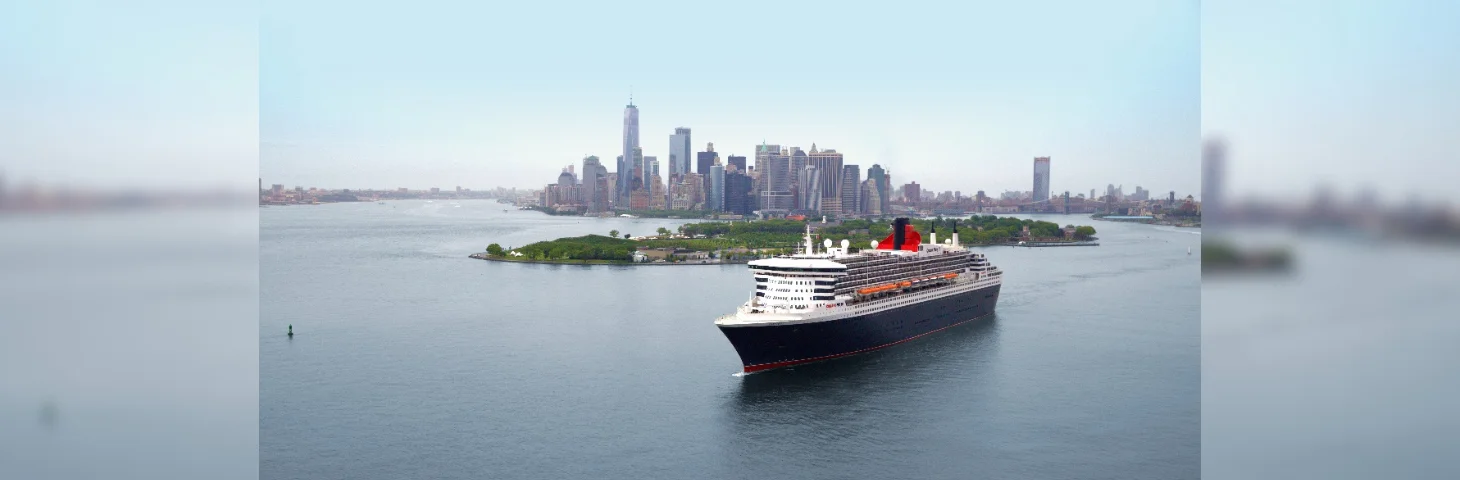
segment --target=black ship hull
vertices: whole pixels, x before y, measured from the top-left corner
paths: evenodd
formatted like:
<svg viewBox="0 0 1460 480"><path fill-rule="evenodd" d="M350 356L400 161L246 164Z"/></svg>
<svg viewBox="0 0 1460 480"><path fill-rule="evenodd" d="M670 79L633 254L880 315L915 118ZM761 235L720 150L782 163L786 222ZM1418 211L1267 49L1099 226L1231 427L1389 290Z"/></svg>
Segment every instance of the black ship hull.
<svg viewBox="0 0 1460 480"><path fill-rule="evenodd" d="M750 326L719 326L741 358L746 372L753 372L842 357L876 350L908 341L983 317L993 312L997 303L1000 284L870 314L827 321L786 325Z"/></svg>

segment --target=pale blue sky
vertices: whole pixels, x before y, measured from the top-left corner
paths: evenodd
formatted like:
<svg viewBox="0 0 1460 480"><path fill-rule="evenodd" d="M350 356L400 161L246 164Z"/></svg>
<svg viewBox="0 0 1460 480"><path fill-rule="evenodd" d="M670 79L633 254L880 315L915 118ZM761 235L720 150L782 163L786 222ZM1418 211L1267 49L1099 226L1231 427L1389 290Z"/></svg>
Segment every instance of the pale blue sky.
<svg viewBox="0 0 1460 480"><path fill-rule="evenodd" d="M935 189L1027 189L1031 156L1053 155L1053 187L1081 191L1111 183L1193 192L1198 186L1197 133L1221 133L1232 140L1232 187L1237 191L1303 195L1321 178L1343 189L1371 182L1390 198L1410 190L1432 197L1447 193L1460 170L1450 138L1460 129L1460 8L1453 2L1259 1L1086 3L908 3L870 7L833 3L622 6L566 5L547 7L412 3L390 6L340 2L207 3L182 0L102 1L9 2L0 9L0 169L8 182L146 186L231 182L260 174L280 183L325 186L536 186L587 152L610 159L617 154L621 111L630 84L643 111L643 144L662 158L674 126L693 127L696 150L713 140L721 152L747 153L758 141L839 148L859 165L886 164L900 183L913 179Z"/></svg>
<svg viewBox="0 0 1460 480"><path fill-rule="evenodd" d="M339 187L538 187L554 179L559 168L592 153L611 162L618 153L622 112L631 85L641 112L641 142L647 153L667 160L668 137L676 126L692 127L695 151L714 141L718 152L748 154L761 142L837 149L864 168L883 163L898 184L914 180L935 190L1028 190L1034 156L1052 156L1052 187L1082 192L1111 183L1195 193L1199 184L1199 7L1196 1L848 3L844 2L613 2L570 4L443 1L401 3L390 7L354 2L302 2L266 0L259 32L260 170L267 183Z"/></svg>
<svg viewBox="0 0 1460 480"><path fill-rule="evenodd" d="M1401 201L1411 192L1425 199L1453 196L1460 173L1460 6L1455 1L1255 0L1225 0L1202 3L1202 119L1204 132L1224 136L1230 141L1230 189L1233 195L1308 196L1319 182L1331 185L1341 195L1351 198L1361 186L1373 186L1385 202Z"/></svg>
<svg viewBox="0 0 1460 480"><path fill-rule="evenodd" d="M121 2L102 0L0 1L0 171L9 185L27 183L84 188L212 187L252 185L258 166L258 4L245 2L220 3L185 0L144 0Z"/></svg>

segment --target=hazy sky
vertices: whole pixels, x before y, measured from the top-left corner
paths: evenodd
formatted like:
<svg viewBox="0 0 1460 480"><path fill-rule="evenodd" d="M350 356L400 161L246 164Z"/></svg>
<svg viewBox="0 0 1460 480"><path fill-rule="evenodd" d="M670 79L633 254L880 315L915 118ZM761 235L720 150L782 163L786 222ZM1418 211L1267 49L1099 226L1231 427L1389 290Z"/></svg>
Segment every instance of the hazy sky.
<svg viewBox="0 0 1460 480"><path fill-rule="evenodd" d="M1460 1L1304 0L1300 1L1224 0L1202 3L1202 120L1204 133L1219 134L1229 140L1230 195L1308 196L1321 181L1350 199L1362 186L1372 186L1387 203L1402 200L1411 192L1427 199L1452 196L1460 175L1460 43Z"/></svg>
<svg viewBox="0 0 1460 480"><path fill-rule="evenodd" d="M646 153L667 161L669 136L677 126L691 127L695 152L714 142L716 152L748 155L761 142L836 149L863 169L880 162L899 185L914 180L933 190L1030 190L1033 156L1052 156L1052 188L1079 193L1111 183L1196 194L1199 184L1199 7L1196 1L1060 2L959 2L850 5L845 2L601 2L567 5L545 2L410 2L384 8L343 1L301 2L266 0L259 32L260 169L266 183L329 187L539 187L555 179L560 168L593 153L611 166L620 149L621 117L631 89L641 112L641 141Z"/></svg>
<svg viewBox="0 0 1460 480"><path fill-rule="evenodd" d="M631 85L642 113L642 141L648 153L664 159L674 126L691 126L696 151L713 141L720 152L748 154L758 142L835 148L864 168L882 162L899 184L914 179L932 189L1029 189L1033 156L1051 155L1053 189L1083 192L1110 183L1195 193L1199 184L1197 136L1218 132L1231 140L1230 185L1233 191L1304 195L1321 179L1346 190L1373 183L1388 200L1412 191L1431 197L1448 194L1460 172L1453 141L1460 117L1460 3L1417 0L1367 1L1073 2L904 3L854 7L841 2L696 5L688 3L535 6L482 3L239 2L56 0L10 3L0 10L0 167L7 182L113 186L178 185L231 182L250 188L256 176L287 185L372 187L539 186L587 153L611 161L618 153L622 109Z"/></svg>
<svg viewBox="0 0 1460 480"><path fill-rule="evenodd" d="M258 5L249 3L182 0L143 0L120 2L105 0L22 0L0 3L0 171L7 183L86 188L208 187L223 186L253 188L258 168Z"/></svg>

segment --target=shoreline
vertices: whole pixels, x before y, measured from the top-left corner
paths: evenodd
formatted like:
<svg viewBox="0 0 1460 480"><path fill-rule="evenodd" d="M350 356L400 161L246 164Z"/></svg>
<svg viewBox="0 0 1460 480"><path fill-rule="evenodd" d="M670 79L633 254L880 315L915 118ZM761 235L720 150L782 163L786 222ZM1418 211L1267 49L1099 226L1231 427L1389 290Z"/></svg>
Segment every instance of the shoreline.
<svg viewBox="0 0 1460 480"><path fill-rule="evenodd" d="M1088 217L1093 220L1106 221L1118 223L1133 223L1151 225L1169 226L1179 228L1187 228L1200 229L1201 225L1199 221L1195 223L1173 223L1167 220L1151 219L1109 219L1108 218L1093 216Z"/></svg>
<svg viewBox="0 0 1460 480"><path fill-rule="evenodd" d="M754 259L723 261L716 260L712 261L687 262L631 262L600 260L533 260L525 259L519 260L492 256L483 252L468 254L468 258L488 261L510 263L558 265L599 266L683 266L728 265L747 264ZM1018 247L1029 248L1052 247L1081 246L1100 246L1097 240L1089 241L1051 242L1041 242L1025 244L1011 243L966 244L963 247Z"/></svg>
<svg viewBox="0 0 1460 480"><path fill-rule="evenodd" d="M538 264L584 266L689 266L746 264L751 260L688 262L624 262L601 260L564 261L560 260L517 260L499 257L494 257L480 252L468 255L469 258L490 261L508 263Z"/></svg>
<svg viewBox="0 0 1460 480"><path fill-rule="evenodd" d="M1057 242L1030 242L1023 244L1005 244L1009 246L1027 248L1050 247L1086 246L1099 246L1099 241L1091 240L1089 241Z"/></svg>

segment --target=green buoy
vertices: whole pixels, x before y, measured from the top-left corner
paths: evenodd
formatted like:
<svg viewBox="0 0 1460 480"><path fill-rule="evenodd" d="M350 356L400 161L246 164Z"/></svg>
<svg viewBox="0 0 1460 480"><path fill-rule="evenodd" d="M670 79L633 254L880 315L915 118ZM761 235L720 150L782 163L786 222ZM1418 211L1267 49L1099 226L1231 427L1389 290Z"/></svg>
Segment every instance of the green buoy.
<svg viewBox="0 0 1460 480"><path fill-rule="evenodd" d="M288 327L288 331L287 335L292 338L293 335L294 337L294 334L292 330L292 325L291 323Z"/></svg>

